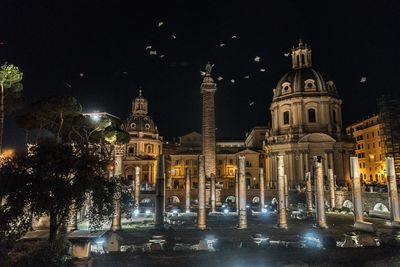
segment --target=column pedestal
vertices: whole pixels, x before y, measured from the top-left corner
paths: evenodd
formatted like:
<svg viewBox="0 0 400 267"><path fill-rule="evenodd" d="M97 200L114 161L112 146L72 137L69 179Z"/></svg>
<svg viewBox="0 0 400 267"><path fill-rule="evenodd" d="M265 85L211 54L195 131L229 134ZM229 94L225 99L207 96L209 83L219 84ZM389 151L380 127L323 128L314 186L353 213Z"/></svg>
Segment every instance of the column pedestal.
<svg viewBox="0 0 400 267"><path fill-rule="evenodd" d="M199 168L198 189L198 208L197 225L198 229L204 230L206 227L206 219L205 198L205 182L206 184L205 177L205 176L204 156L199 156Z"/></svg>

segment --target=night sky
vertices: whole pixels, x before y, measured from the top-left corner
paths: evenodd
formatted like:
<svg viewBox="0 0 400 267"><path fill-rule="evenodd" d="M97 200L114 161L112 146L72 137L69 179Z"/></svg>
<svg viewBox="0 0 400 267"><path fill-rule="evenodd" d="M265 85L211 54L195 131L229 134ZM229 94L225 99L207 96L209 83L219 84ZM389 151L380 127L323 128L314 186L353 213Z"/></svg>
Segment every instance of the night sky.
<svg viewBox="0 0 400 267"><path fill-rule="evenodd" d="M27 104L49 95L73 95L82 104L84 112L103 111L125 118L130 115L132 99L138 94L139 87L143 88L143 94L149 101L150 115L158 126L160 134L166 137L180 136L191 131L201 129L201 105L200 84L202 79L200 72L208 61L214 64L213 77L223 76L225 80L219 81L216 96L217 137L244 137L245 132L257 125L266 125L269 120L269 106L271 102L272 92L278 81L291 67L290 57L283 56L297 43L299 38L312 45L313 67L333 79L343 100L343 114L346 125L376 112L376 97L382 94L399 90L400 34L400 1L182 1L30 1L0 0L0 62L7 62L17 65L24 73L23 83ZM15 127L12 116L6 119L5 146L21 146L24 142L24 131ZM157 50L158 56L149 56L148 44ZM367 83L359 83L362 76L367 77ZM259 63L253 61L256 56L262 57ZM250 79L243 78L250 74Z"/></svg>

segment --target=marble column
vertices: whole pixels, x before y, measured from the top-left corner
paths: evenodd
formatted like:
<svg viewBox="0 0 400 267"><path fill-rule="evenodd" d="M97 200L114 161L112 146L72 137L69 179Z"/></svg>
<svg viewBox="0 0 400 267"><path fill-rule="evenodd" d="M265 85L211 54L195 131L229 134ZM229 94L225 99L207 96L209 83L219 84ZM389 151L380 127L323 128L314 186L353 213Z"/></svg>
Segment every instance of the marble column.
<svg viewBox="0 0 400 267"><path fill-rule="evenodd" d="M371 232L375 231L374 230L372 224L367 222L364 222L363 213L362 193L361 188L359 169L359 166L358 157L351 156L350 159L350 171L352 182L352 188L354 208L354 220L355 222L353 227L357 229L357 230L361 230Z"/></svg>
<svg viewBox="0 0 400 267"><path fill-rule="evenodd" d="M190 211L190 192L191 188L190 183L190 169L188 168L186 168L186 182L185 189L186 195L185 200L186 212L189 213Z"/></svg>
<svg viewBox="0 0 400 267"><path fill-rule="evenodd" d="M206 186L205 175L204 156L202 155L200 156L199 157L199 168L198 189L198 208L197 225L198 229L204 230L206 227L206 218L205 197L205 193Z"/></svg>
<svg viewBox="0 0 400 267"><path fill-rule="evenodd" d="M353 195L354 210L355 222L363 222L363 211L362 196L360 179L358 158L356 157L350 157L351 175L353 183L352 187Z"/></svg>
<svg viewBox="0 0 400 267"><path fill-rule="evenodd" d="M115 193L114 192L113 201L113 214L111 228L112 231L116 231L121 229L121 205L120 201L121 195L120 187L118 186Z"/></svg>
<svg viewBox="0 0 400 267"><path fill-rule="evenodd" d="M294 179L295 179L294 174L295 170L294 165L294 161L293 157L294 155L293 151L289 151L288 153L287 151L288 161L288 172L286 175L288 176L284 179L286 179L286 185L285 187L287 191L288 189L293 187Z"/></svg>
<svg viewBox="0 0 400 267"><path fill-rule="evenodd" d="M216 200L216 178L214 173L211 173L210 178L210 189L211 207L211 212L215 212Z"/></svg>
<svg viewBox="0 0 400 267"><path fill-rule="evenodd" d="M165 168L165 159L164 155L158 155L157 158L157 174L156 187L155 220L155 227L159 228L163 228L164 226L164 196Z"/></svg>
<svg viewBox="0 0 400 267"><path fill-rule="evenodd" d="M328 173L329 187L329 194L330 204L330 208L333 209L336 207L335 200L335 181L332 166L329 167L332 167L328 169Z"/></svg>
<svg viewBox="0 0 400 267"><path fill-rule="evenodd" d="M285 186L284 163L284 159L282 155L278 155L277 157L278 163L277 161L278 167L278 207L279 211L278 222L278 227L281 228L286 229L288 228L287 223L286 213L285 196Z"/></svg>
<svg viewBox="0 0 400 267"><path fill-rule="evenodd" d="M69 216L68 221L66 226L66 230L69 232L73 231L78 230L77 213L76 204L75 206L75 201L73 201L70 206L69 211Z"/></svg>
<svg viewBox="0 0 400 267"><path fill-rule="evenodd" d="M117 186L116 192L114 193L113 200L113 215L112 219L111 228L112 231L116 231L121 229L121 205L120 201L121 195L121 190L120 186ZM121 146L115 146L114 149L115 156L114 173L115 177L120 177L122 174L122 165L123 147Z"/></svg>
<svg viewBox="0 0 400 267"><path fill-rule="evenodd" d="M323 228L328 228L326 220L325 212L324 193L324 186L323 167L322 160L320 157L314 156L314 164L316 176L316 182L315 180L316 187L316 191L315 193L317 197L316 198L317 223L317 226Z"/></svg>
<svg viewBox="0 0 400 267"><path fill-rule="evenodd" d="M246 189L245 168L245 156L239 156L239 229L246 229L247 227L247 223L246 204Z"/></svg>
<svg viewBox="0 0 400 267"><path fill-rule="evenodd" d="M312 213L313 209L313 202L312 185L312 181L311 174L310 172L306 172L306 205L307 211L308 213Z"/></svg>
<svg viewBox="0 0 400 267"><path fill-rule="evenodd" d="M235 170L235 190L236 206L236 210L239 215L239 172L237 167Z"/></svg>
<svg viewBox="0 0 400 267"><path fill-rule="evenodd" d="M287 210L289 208L289 204L288 189L288 178L286 174L284 176L284 190L285 202L285 206Z"/></svg>
<svg viewBox="0 0 400 267"><path fill-rule="evenodd" d="M398 196L396 179L395 170L394 160L393 157L386 157L387 180L389 196L389 201L391 213L391 216L392 224L396 224L399 225L400 223L400 213Z"/></svg>
<svg viewBox="0 0 400 267"><path fill-rule="evenodd" d="M135 210L139 210L140 202L140 168L141 167L137 166L135 168L134 186L134 202Z"/></svg>
<svg viewBox="0 0 400 267"><path fill-rule="evenodd" d="M259 171L259 177L260 195L260 211L263 211L265 203L265 192L264 175L263 168L260 168Z"/></svg>

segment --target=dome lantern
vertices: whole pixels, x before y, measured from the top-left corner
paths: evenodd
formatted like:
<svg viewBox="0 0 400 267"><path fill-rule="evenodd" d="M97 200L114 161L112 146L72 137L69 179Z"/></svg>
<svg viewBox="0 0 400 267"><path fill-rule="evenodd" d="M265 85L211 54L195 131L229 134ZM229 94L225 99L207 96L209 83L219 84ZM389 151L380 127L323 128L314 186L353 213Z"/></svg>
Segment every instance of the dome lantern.
<svg viewBox="0 0 400 267"><path fill-rule="evenodd" d="M145 99L142 95L142 91L140 88L139 92L139 96L134 99L132 105L132 111L133 115L138 116L143 115L147 115L148 113L148 106L147 99Z"/></svg>
<svg viewBox="0 0 400 267"><path fill-rule="evenodd" d="M307 46L309 45L303 43L301 39L300 38L298 46L295 49L293 46L291 56L292 54L292 68L295 69L308 68L312 67L311 50L311 46Z"/></svg>

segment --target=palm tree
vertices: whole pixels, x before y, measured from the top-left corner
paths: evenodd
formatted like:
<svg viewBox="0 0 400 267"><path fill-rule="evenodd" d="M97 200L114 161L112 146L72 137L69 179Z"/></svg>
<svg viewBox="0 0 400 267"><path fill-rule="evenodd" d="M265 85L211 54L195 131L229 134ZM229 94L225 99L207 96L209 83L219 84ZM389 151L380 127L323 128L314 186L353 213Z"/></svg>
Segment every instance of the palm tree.
<svg viewBox="0 0 400 267"><path fill-rule="evenodd" d="M3 141L4 121L5 113L4 102L7 91L8 90L15 84L19 83L22 79L23 73L19 71L18 67L14 66L15 65L5 63L5 64L0 67L0 87L1 91L0 100L0 154L2 151Z"/></svg>

